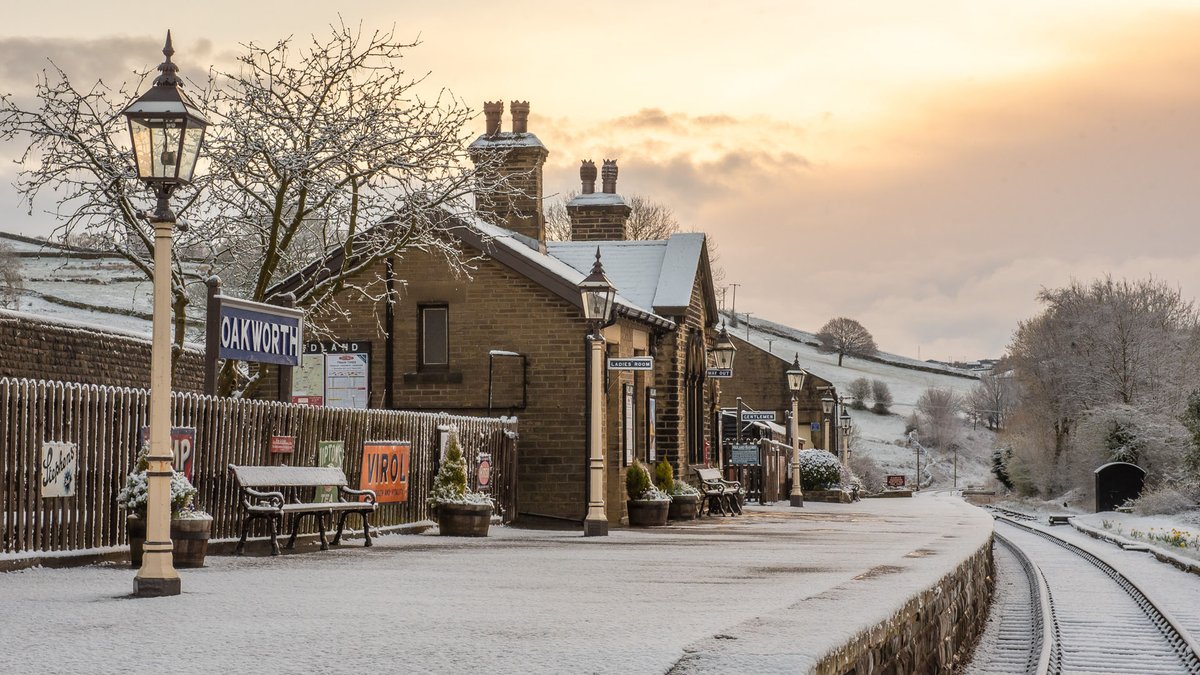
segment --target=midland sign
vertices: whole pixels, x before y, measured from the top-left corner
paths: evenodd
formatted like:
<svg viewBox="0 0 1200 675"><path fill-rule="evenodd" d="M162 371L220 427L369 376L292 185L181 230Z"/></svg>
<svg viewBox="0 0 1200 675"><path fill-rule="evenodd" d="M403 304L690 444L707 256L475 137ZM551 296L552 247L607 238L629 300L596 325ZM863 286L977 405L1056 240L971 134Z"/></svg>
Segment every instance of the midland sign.
<svg viewBox="0 0 1200 675"><path fill-rule="evenodd" d="M272 363L281 365L296 366L300 365L303 341L303 311L243 300L226 296L218 296L220 324L219 357L223 359Z"/></svg>
<svg viewBox="0 0 1200 675"><path fill-rule="evenodd" d="M608 370L616 370L647 371L653 370L653 357L645 356L644 357L612 358L608 358Z"/></svg>

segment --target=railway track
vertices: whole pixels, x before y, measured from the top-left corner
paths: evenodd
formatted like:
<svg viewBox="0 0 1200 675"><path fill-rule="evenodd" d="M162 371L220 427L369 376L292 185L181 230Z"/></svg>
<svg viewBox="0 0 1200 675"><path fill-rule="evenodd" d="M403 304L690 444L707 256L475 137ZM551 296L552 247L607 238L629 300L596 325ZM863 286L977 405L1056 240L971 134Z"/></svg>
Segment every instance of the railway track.
<svg viewBox="0 0 1200 675"><path fill-rule="evenodd" d="M1186 630L1165 610L1156 605L1136 584L1104 561L1080 547L1003 515L996 516L997 563L1010 578L1002 596L999 589L992 622L968 673L1200 673L1200 651Z"/></svg>

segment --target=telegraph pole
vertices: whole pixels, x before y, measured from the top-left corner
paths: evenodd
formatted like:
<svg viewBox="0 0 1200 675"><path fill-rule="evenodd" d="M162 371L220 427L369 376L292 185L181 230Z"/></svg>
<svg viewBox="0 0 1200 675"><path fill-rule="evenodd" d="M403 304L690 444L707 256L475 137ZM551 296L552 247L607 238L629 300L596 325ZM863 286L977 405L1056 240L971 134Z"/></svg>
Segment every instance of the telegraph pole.
<svg viewBox="0 0 1200 675"><path fill-rule="evenodd" d="M731 323L734 327L738 326L738 322L736 310L736 288L742 284L735 283L731 283L727 285L733 288L731 314L732 318Z"/></svg>

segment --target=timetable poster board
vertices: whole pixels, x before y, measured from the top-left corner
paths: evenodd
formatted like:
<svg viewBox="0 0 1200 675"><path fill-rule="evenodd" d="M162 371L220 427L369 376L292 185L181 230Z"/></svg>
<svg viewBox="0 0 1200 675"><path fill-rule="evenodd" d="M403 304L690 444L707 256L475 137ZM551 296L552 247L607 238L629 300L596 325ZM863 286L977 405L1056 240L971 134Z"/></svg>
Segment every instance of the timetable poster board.
<svg viewBox="0 0 1200 675"><path fill-rule="evenodd" d="M303 359L294 376L292 402L297 404L341 408L365 409L369 406L371 342L309 342L304 345Z"/></svg>

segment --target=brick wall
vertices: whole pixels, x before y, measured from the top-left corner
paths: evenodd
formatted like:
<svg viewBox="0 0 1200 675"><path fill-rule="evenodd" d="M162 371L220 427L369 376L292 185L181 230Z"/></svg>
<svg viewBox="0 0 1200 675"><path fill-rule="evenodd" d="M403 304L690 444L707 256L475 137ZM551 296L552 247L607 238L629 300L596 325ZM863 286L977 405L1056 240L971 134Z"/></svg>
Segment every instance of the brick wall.
<svg viewBox="0 0 1200 675"><path fill-rule="evenodd" d="M72 322L62 322L26 313L0 311L0 377L55 380L124 387L147 388L150 382L150 359L151 347L149 339ZM203 353L199 350L188 349L177 359L174 386L179 391L200 391L203 386Z"/></svg>
<svg viewBox="0 0 1200 675"><path fill-rule="evenodd" d="M622 241L626 239L626 223L631 211L630 207L623 204L581 206L569 203L566 208L571 221L571 241Z"/></svg>

